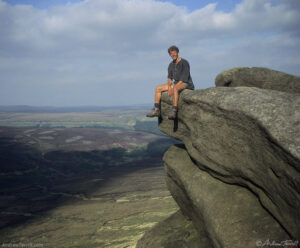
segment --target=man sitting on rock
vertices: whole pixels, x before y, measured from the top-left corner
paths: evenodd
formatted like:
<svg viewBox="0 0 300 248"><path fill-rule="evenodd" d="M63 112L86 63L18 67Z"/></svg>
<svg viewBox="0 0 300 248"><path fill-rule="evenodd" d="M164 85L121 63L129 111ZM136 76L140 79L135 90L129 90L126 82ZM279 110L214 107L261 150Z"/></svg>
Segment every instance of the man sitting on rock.
<svg viewBox="0 0 300 248"><path fill-rule="evenodd" d="M173 106L170 113L169 112L168 118L173 120L177 117L178 105L178 101L179 93L184 89L189 89L194 90L194 86L190 72L190 67L188 61L183 58L178 57L179 49L175 46L171 46L168 50L169 55L173 60L168 67L168 83L160 85L155 88L155 103L151 113L150 113L145 116L150 117L156 117L160 116L160 103L161 95L163 91L168 91L168 96L173 96Z"/></svg>

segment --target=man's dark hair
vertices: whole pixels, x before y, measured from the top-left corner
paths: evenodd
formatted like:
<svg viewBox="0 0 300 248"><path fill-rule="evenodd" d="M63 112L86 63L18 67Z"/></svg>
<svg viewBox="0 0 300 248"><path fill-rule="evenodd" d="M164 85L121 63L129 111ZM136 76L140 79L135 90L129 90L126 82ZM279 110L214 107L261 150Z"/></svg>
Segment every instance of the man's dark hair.
<svg viewBox="0 0 300 248"><path fill-rule="evenodd" d="M175 52L176 50L178 54L179 52L179 50L177 46L174 45L168 48L168 52L170 55L170 52L175 50Z"/></svg>

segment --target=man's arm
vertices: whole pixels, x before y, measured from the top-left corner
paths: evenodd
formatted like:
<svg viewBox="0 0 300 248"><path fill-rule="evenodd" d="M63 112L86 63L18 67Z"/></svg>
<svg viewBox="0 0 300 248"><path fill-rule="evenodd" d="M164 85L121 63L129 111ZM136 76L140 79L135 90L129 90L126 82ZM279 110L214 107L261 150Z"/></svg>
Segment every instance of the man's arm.
<svg viewBox="0 0 300 248"><path fill-rule="evenodd" d="M170 78L168 78L168 96L172 96L173 94L172 79Z"/></svg>
<svg viewBox="0 0 300 248"><path fill-rule="evenodd" d="M170 63L168 67L168 83L169 89L172 85L172 83L173 73L171 63Z"/></svg>

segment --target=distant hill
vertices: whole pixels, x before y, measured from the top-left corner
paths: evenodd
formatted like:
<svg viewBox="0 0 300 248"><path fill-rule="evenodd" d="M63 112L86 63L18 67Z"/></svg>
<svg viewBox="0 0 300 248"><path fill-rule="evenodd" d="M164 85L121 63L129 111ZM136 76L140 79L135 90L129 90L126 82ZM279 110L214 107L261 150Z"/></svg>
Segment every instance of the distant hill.
<svg viewBox="0 0 300 248"><path fill-rule="evenodd" d="M59 107L49 106L40 106L18 105L0 105L0 112L8 112L29 113L64 113L75 112L79 113L86 112L100 112L104 110L113 109L130 110L151 108L153 104L139 104L139 105L117 106L67 106L63 107L63 106Z"/></svg>

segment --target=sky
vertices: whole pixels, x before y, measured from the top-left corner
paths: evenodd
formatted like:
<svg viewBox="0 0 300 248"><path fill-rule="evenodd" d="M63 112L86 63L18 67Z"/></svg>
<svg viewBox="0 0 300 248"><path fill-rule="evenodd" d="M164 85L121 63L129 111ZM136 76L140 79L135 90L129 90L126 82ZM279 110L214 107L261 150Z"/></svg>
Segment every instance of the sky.
<svg viewBox="0 0 300 248"><path fill-rule="evenodd" d="M265 67L300 76L300 0L294 0L171 0L24 0L0 0L0 105L63 106L116 106L154 103L154 91L156 86L167 82L167 67L171 60L167 51L168 47L175 45L179 47L179 56L188 60L191 70L191 75L196 89L205 89L214 86L214 80L218 73L234 67Z"/></svg>

